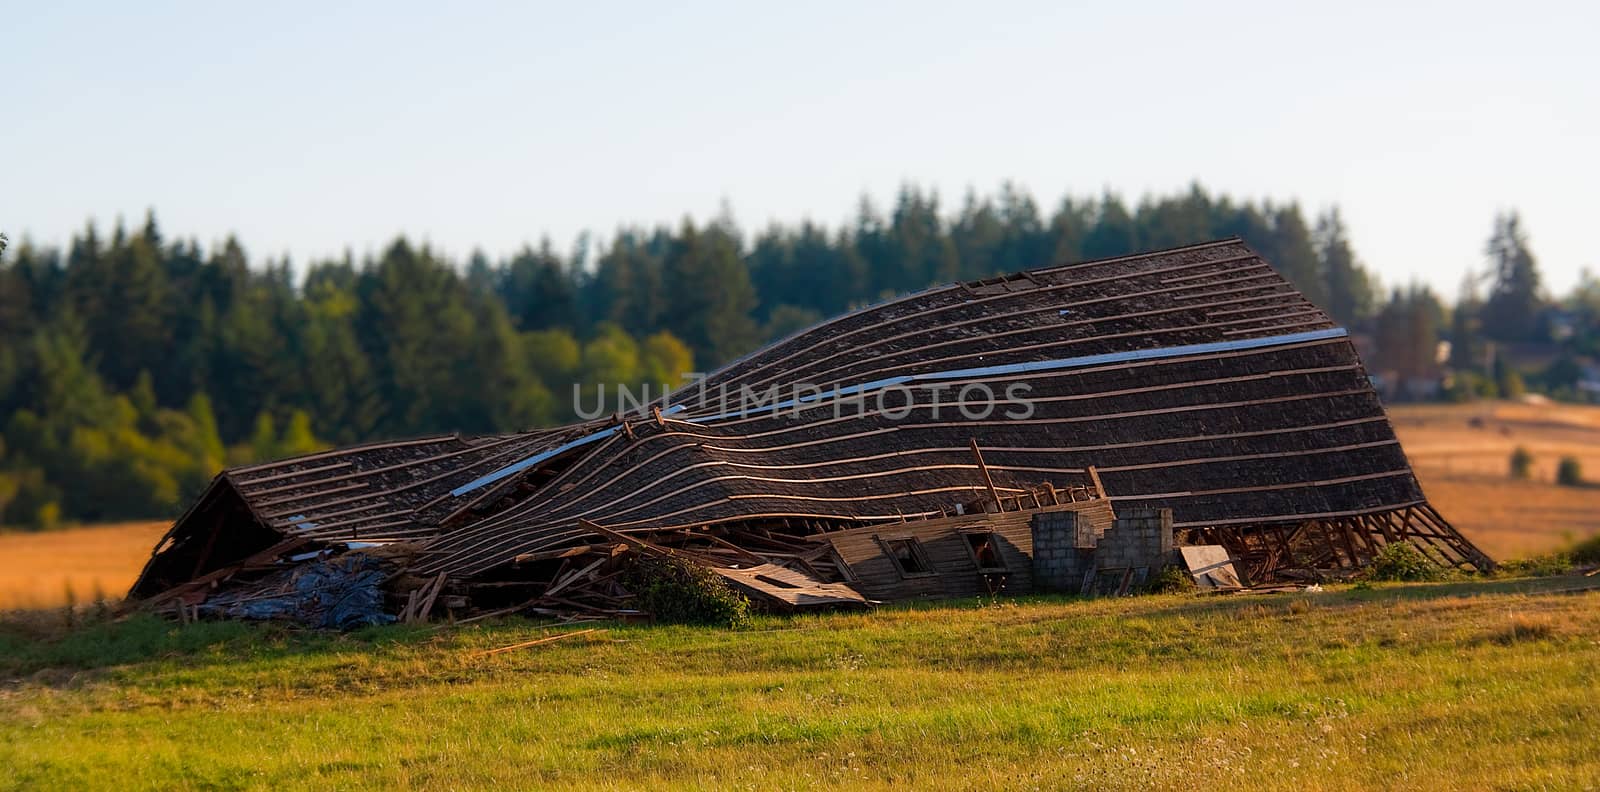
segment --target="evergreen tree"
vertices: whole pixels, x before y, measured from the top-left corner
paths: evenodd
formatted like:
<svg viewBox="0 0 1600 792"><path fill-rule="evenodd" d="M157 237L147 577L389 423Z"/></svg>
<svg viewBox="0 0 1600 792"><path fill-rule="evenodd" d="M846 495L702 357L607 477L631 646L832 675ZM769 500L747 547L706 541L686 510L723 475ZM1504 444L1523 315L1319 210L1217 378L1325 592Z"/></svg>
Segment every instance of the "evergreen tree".
<svg viewBox="0 0 1600 792"><path fill-rule="evenodd" d="M1338 209L1333 207L1318 219L1315 237L1317 258L1326 296L1324 306L1335 321L1346 326L1354 326L1364 323L1371 313L1374 300L1374 286L1372 277L1357 260L1349 244L1347 233Z"/></svg>
<svg viewBox="0 0 1600 792"><path fill-rule="evenodd" d="M565 269L561 260L554 252L548 239L544 239L537 251L526 247L512 259L506 271L502 292L505 304L518 328L522 330L534 330L555 327L573 327L576 321L577 295L573 277Z"/></svg>
<svg viewBox="0 0 1600 792"><path fill-rule="evenodd" d="M664 278L668 309L664 322L668 330L688 344L697 359L719 364L752 349L758 340L758 331L750 314L756 303L756 297L747 268L741 259L735 239L725 228L718 226L697 229L686 220L664 263Z"/></svg>
<svg viewBox="0 0 1600 792"><path fill-rule="evenodd" d="M1449 364L1458 371L1470 371L1484 368L1481 320L1482 302L1478 295L1476 276L1469 271L1464 277L1457 300L1451 316L1450 342L1451 346Z"/></svg>
<svg viewBox="0 0 1600 792"><path fill-rule="evenodd" d="M1096 212L1095 222L1085 236L1081 251L1084 258L1093 259L1121 256L1134 252L1139 244L1133 219L1119 198L1107 192L1102 198Z"/></svg>
<svg viewBox="0 0 1600 792"><path fill-rule="evenodd" d="M1094 208L1090 202L1079 202L1069 196L1063 199L1051 219L1048 231L1049 237L1049 265L1059 265L1080 261L1086 257L1085 246L1087 237L1094 220Z"/></svg>
<svg viewBox="0 0 1600 792"><path fill-rule="evenodd" d="M1137 247L1141 249L1167 248L1207 241L1213 238L1213 209L1211 198L1195 183L1185 194L1171 198L1146 198L1142 200L1134 220L1138 242Z"/></svg>
<svg viewBox="0 0 1600 792"><path fill-rule="evenodd" d="M356 323L360 307L353 283L354 274L347 263L329 263L313 268L307 279L303 297L304 319L300 356L303 362L298 379L301 387L292 402L308 409L313 418L313 433L341 443L350 443L373 436L382 416L383 409L372 363L360 340Z"/></svg>
<svg viewBox="0 0 1600 792"><path fill-rule="evenodd" d="M1272 265L1313 303L1320 306L1329 306L1329 301L1311 234L1297 204L1276 208L1268 207L1272 230L1266 243L1257 245L1258 249Z"/></svg>
<svg viewBox="0 0 1600 792"><path fill-rule="evenodd" d="M1516 342L1534 340L1540 311L1544 305L1540 295L1540 276L1517 213L1513 211L1496 217L1494 231L1486 247L1491 269L1492 285L1483 310L1483 324L1486 335L1499 341Z"/></svg>
<svg viewBox="0 0 1600 792"><path fill-rule="evenodd" d="M662 276L664 251L671 246L664 231L651 236L639 230L625 229L618 233L598 259L595 273L587 289L588 313L592 321L611 321L637 335L659 326L666 310Z"/></svg>
<svg viewBox="0 0 1600 792"><path fill-rule="evenodd" d="M1405 290L1394 289L1388 302L1379 312L1375 321L1375 344L1377 348L1377 359L1382 369L1392 374L1402 382L1433 379L1439 375L1437 358L1439 330L1443 320L1443 308L1431 291L1425 287L1414 284Z"/></svg>

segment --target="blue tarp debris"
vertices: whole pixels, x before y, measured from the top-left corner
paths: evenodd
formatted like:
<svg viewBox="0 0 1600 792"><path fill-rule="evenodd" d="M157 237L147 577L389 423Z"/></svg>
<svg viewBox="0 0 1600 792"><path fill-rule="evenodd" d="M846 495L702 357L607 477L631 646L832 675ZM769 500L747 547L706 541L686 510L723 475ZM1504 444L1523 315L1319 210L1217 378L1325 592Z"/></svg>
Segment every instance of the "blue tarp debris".
<svg viewBox="0 0 1600 792"><path fill-rule="evenodd" d="M220 594L201 604L198 609L202 616L210 617L289 621L309 627L346 630L395 622L395 617L384 612L384 594L381 587L390 574L390 564L378 558L360 553L349 553L336 558L307 562L264 580L248 589Z"/></svg>

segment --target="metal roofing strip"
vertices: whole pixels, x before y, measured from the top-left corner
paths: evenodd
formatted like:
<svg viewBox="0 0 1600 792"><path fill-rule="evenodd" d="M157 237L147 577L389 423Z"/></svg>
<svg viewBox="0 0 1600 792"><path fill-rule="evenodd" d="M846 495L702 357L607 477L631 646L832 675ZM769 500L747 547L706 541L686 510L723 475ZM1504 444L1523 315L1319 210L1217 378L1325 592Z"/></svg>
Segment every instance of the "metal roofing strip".
<svg viewBox="0 0 1600 792"><path fill-rule="evenodd" d="M481 477L450 491L450 495L458 497L466 493L505 478L565 452L613 435L621 431L621 427L614 427L585 436L544 452L532 456Z"/></svg>
<svg viewBox="0 0 1600 792"><path fill-rule="evenodd" d="M616 434L622 431L622 426L615 426L577 439L495 471L450 491L451 495L457 497L515 474L568 451ZM665 415L674 414L684 409L683 405L675 405L661 412Z"/></svg>
<svg viewBox="0 0 1600 792"><path fill-rule="evenodd" d="M1198 355L1229 351L1276 346L1307 341L1322 340L1348 336L1345 328L1332 328L1284 335L1151 349L1091 355L1055 360L982 367L915 375L916 380L944 380L1051 370L1110 363Z"/></svg>

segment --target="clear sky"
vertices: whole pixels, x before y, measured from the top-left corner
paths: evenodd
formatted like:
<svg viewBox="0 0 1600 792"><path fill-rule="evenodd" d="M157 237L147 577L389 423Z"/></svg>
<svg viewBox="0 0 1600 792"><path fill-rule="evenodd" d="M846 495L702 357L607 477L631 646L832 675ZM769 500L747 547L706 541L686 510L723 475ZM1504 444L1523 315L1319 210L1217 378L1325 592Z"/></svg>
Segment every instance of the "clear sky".
<svg viewBox="0 0 1600 792"><path fill-rule="evenodd" d="M1050 209L1062 195L1171 193L1193 181L1240 198L1298 199L1309 212L1341 205L1359 253L1389 285L1420 277L1453 297L1464 267L1477 266L1496 210L1520 208L1549 285L1560 291L1600 260L1590 236L1600 198L1600 3L1286 3L871 3L65 3L0 0L0 231L58 245L87 220L137 222L153 207L168 233L194 234L206 245L236 231L254 256L316 257L373 250L402 232L457 256L480 246L495 257L548 234L564 250L582 230L713 216L725 201L747 230L775 220L843 223L864 191L886 205L905 180L938 188L953 210L968 186L988 192L1013 179Z"/></svg>

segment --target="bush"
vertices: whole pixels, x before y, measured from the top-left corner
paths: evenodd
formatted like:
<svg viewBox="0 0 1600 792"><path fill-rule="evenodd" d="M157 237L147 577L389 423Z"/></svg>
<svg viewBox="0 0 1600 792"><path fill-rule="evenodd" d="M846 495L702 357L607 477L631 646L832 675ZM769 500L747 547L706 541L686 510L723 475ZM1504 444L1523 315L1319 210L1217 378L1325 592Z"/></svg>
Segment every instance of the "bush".
<svg viewBox="0 0 1600 792"><path fill-rule="evenodd" d="M29 527L42 531L54 530L61 524L61 508L58 502L50 501L38 506Z"/></svg>
<svg viewBox="0 0 1600 792"><path fill-rule="evenodd" d="M1444 577L1444 571L1410 544L1402 542L1385 545L1378 553L1367 572L1367 579L1378 581L1434 581Z"/></svg>
<svg viewBox="0 0 1600 792"><path fill-rule="evenodd" d="M1588 565L1593 564L1600 564L1600 535L1596 535L1574 545L1569 554L1572 561L1578 564Z"/></svg>
<svg viewBox="0 0 1600 792"><path fill-rule="evenodd" d="M1193 591L1197 588L1191 575L1181 567L1173 565L1169 565L1162 568L1159 573L1150 580L1146 588L1149 593L1184 593Z"/></svg>
<svg viewBox="0 0 1600 792"><path fill-rule="evenodd" d="M1518 372L1500 364L1496 384L1502 398L1509 400L1519 400L1526 394L1526 387L1523 379Z"/></svg>
<svg viewBox="0 0 1600 792"><path fill-rule="evenodd" d="M1447 400L1460 403L1474 401L1478 399L1493 399L1498 397L1498 390L1493 380L1472 371L1456 371L1451 378L1444 389L1444 395Z"/></svg>
<svg viewBox="0 0 1600 792"><path fill-rule="evenodd" d="M637 607L650 613L658 621L668 623L699 624L718 624L736 627L746 624L751 616L750 602L727 584L723 578L710 569L683 559L641 556L631 564L622 579L623 585L637 596Z"/></svg>
<svg viewBox="0 0 1600 792"><path fill-rule="evenodd" d="M1508 560L1500 565L1500 573L1506 576L1517 577L1527 576L1534 577L1554 576L1566 574L1571 568L1573 559L1567 553L1557 552L1525 558Z"/></svg>
<svg viewBox="0 0 1600 792"><path fill-rule="evenodd" d="M1557 484L1575 487L1583 485L1581 464L1577 458L1570 456L1560 458L1557 471Z"/></svg>
<svg viewBox="0 0 1600 792"><path fill-rule="evenodd" d="M1530 478L1533 464L1533 456L1525 447L1517 446L1513 451L1509 460L1510 476L1515 479L1525 480Z"/></svg>

